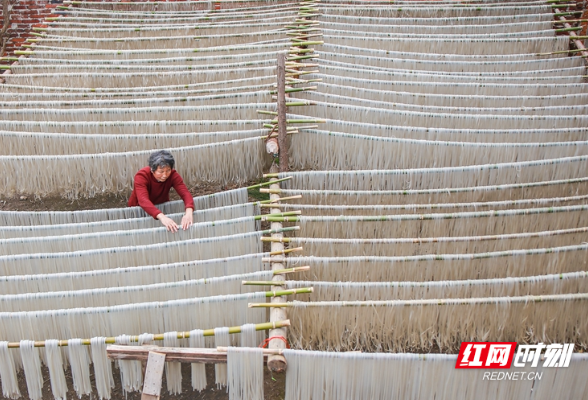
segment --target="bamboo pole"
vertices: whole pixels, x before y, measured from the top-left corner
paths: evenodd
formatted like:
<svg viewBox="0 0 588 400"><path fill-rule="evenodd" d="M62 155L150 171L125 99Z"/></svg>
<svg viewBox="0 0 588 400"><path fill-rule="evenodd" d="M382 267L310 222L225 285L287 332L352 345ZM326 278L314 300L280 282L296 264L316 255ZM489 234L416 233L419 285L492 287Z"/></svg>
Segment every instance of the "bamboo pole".
<svg viewBox="0 0 588 400"><path fill-rule="evenodd" d="M299 272L306 271L310 270L310 266L302 266L300 267L289 268L278 270L274 270L274 275L288 274L293 273Z"/></svg>
<svg viewBox="0 0 588 400"><path fill-rule="evenodd" d="M269 205L276 203L280 203L282 201L287 200L298 199L302 198L302 195L294 195L296 196L282 197L278 199L268 200L266 200L259 202L260 206L269 207Z"/></svg>
<svg viewBox="0 0 588 400"><path fill-rule="evenodd" d="M303 251L303 247L296 247L298 248L285 249L273 251L272 251L268 254L271 256L286 255L293 252L298 252Z"/></svg>
<svg viewBox="0 0 588 400"><path fill-rule="evenodd" d="M274 184L275 181L269 181L271 182L266 182L250 186L245 189L250 189L261 188L261 187L270 185ZM291 176L279 180L276 182L282 182L293 178Z"/></svg>
<svg viewBox="0 0 588 400"><path fill-rule="evenodd" d="M273 372L284 372L287 367L287 361L282 355L275 355L268 358L268 369ZM271 268L274 273L272 280L277 284L270 288L277 290L281 288L285 279L284 274L276 274L276 271L283 271L285 268L283 264L270 261ZM287 319L287 314L285 310L279 307L270 309L270 321ZM287 331L284 327L270 330L269 337L287 337ZM268 347L272 349L283 350L286 344L280 340L272 340L268 343ZM281 255L284 250L283 244L277 243L272 243L270 250ZM281 297L273 297L270 304L279 304L286 301ZM276 182L269 187L276 188L280 188L279 181L277 178L270 178L270 182ZM280 201L280 195L270 195L270 201L276 203ZM272 222L271 227L277 229L283 229L282 224L277 222ZM270 209L270 213L281 212L281 210L277 204L275 207ZM277 173L278 167L274 164L269 172ZM284 237L282 233L271 235L271 237ZM275 259L277 255L271 255L270 260Z"/></svg>
<svg viewBox="0 0 588 400"><path fill-rule="evenodd" d="M286 134L287 127L286 116L287 112L286 91L285 85L286 57L284 54L278 54L277 65L277 92L278 126L279 165L280 172L284 172L288 171L289 167L288 146Z"/></svg>
<svg viewBox="0 0 588 400"><path fill-rule="evenodd" d="M269 322L257 324L255 325L256 331L268 330L271 329L290 326L290 320L282 320L284 321ZM229 334L241 333L241 326L229 327ZM189 331L184 332L178 332L177 337L179 339L191 337ZM212 329L203 330L203 335L209 337L214 336L214 328ZM106 337L105 342L107 344L116 344L116 337ZM8 342L8 348L20 348L20 342ZM154 334L154 340L162 341L164 338L164 334ZM35 341L34 347L45 347L45 341ZM68 340L59 340L58 346L63 347L68 346ZM82 339L81 343L84 345L91 345L91 339ZM130 336L130 342L139 342L139 336Z"/></svg>
<svg viewBox="0 0 588 400"><path fill-rule="evenodd" d="M588 56L588 52L584 44L581 40L578 39L581 38L574 33L576 32L569 32L570 39L571 39L578 50L582 50L581 52L582 56ZM564 23L564 27L569 28L573 27L566 21L566 18L562 15L563 16L559 16L559 20ZM554 10L556 14L554 14L556 17L559 10L558 8L554 9ZM583 10L579 13L583 14Z"/></svg>
<svg viewBox="0 0 588 400"><path fill-rule="evenodd" d="M347 307L367 307L390 306L402 306L400 307L413 306L448 305L470 305L511 303L532 303L562 301L579 300L588 300L588 293L578 293L576 294L550 295L533 296L535 295L511 297L466 298L450 299L433 299L411 300L368 301L336 301L314 302L293 303L282 303L280 307L298 307L296 306L311 307L340 306ZM249 308L259 308L268 307L269 303L249 303Z"/></svg>

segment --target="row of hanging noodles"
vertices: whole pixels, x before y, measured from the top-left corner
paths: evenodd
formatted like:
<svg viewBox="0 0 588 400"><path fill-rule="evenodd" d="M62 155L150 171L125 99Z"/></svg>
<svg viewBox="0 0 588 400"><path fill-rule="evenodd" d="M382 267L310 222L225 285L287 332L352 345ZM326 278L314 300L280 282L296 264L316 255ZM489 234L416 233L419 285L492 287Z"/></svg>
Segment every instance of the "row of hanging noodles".
<svg viewBox="0 0 588 400"><path fill-rule="evenodd" d="M250 130L259 128L266 120L259 119L211 120L194 120L190 119L180 120L166 120L140 119L142 120L108 121L59 121L1 120L0 125L6 131L19 131L49 133L76 134L134 135L157 134L178 134L182 133Z"/></svg>
<svg viewBox="0 0 588 400"><path fill-rule="evenodd" d="M420 38L383 38L334 35L323 34L323 40L327 43L391 51L409 51L415 48L421 48L425 53L483 55L554 52L566 50L569 46L569 38L564 36L548 37L504 38L470 38L451 39L447 38L434 38L430 39Z"/></svg>
<svg viewBox="0 0 588 400"><path fill-rule="evenodd" d="M131 50L147 48L163 48L175 46L179 48L196 47L209 47L245 44L288 38L283 30L276 30L265 32L241 33L229 35L219 35L176 37L128 38L103 38L99 39L81 38L70 39L49 37L36 39L39 46L58 46L74 50L106 50L110 49L123 50Z"/></svg>
<svg viewBox="0 0 588 400"><path fill-rule="evenodd" d="M191 48L180 49L176 48L129 50L97 50L75 51L59 48L51 50L51 48L40 46L33 51L33 55L38 58L54 58L75 59L79 57L91 60L111 59L124 60L131 59L160 58L178 57L192 55L197 52L199 55L218 56L229 53L234 54L247 54L271 51L272 49L278 51L285 50L289 47L291 42L288 40L277 40L272 43L252 44L230 46Z"/></svg>
<svg viewBox="0 0 588 400"><path fill-rule="evenodd" d="M267 136L267 129L258 129L245 131L209 132L199 132L184 134L161 134L137 135L71 134L0 131L0 155L66 155L117 152L123 152L170 147L174 148L223 142L248 138Z"/></svg>
<svg viewBox="0 0 588 400"><path fill-rule="evenodd" d="M439 107L449 110L455 110L455 107L466 107L473 111L484 109L489 113L504 112L514 107L534 109L533 107L542 107L537 111L555 110L565 110L565 107L579 107L588 103L588 95L584 93L576 93L568 95L533 96L519 96L501 95L495 96L452 94L443 93L437 94L416 93L371 89L365 89L359 86L344 86L331 76L328 77L331 82L325 83L320 82L315 85L321 91L315 94L320 98L332 98L339 102L355 102L359 99L370 99L380 102L384 101L390 103L398 104L404 107ZM342 95L352 97L348 100L344 97L335 97ZM304 93L297 96L308 97ZM385 108L390 106L386 104L381 105ZM506 138L505 142L513 139ZM435 130L434 126L430 129ZM356 82L348 82L352 84Z"/></svg>
<svg viewBox="0 0 588 400"><path fill-rule="evenodd" d="M334 190L343 194L347 192L397 190L424 190L424 193L433 193L432 190L441 189L450 193L450 188L461 188L522 183L543 182L562 180L568 181L579 178L585 178L588 165L588 156L572 157L491 164L478 164L469 166L449 167L438 167L410 169L372 170L297 171L290 171L278 174L279 178L291 177L291 179L281 183L283 190L304 189L305 193L324 190ZM560 194L552 197L558 197L567 192L560 191ZM490 187L485 190L498 190Z"/></svg>
<svg viewBox="0 0 588 400"><path fill-rule="evenodd" d="M567 206L465 212L443 213L425 213L373 216L354 215L348 216L301 216L296 218L304 235L308 237L356 238L369 238L463 236L471 236L514 233L525 231L537 231L563 229L588 226L588 204Z"/></svg>
<svg viewBox="0 0 588 400"><path fill-rule="evenodd" d="M559 81L564 84L575 83L582 83L582 81L577 79L583 73L580 68L576 68L565 70L547 70L516 72L517 75L510 75L504 72L496 73L487 73L484 77L477 73L467 73L455 72L449 73L425 71L413 71L401 69L393 69L369 66L364 68L360 68L356 65L351 63L331 62L319 61L321 74L337 76L346 76L348 73L350 77L360 79L369 79L399 81L414 81L414 80L433 83L438 82L475 82L488 83L501 82L513 84L546 83L553 83ZM415 75L415 79L411 78L411 73Z"/></svg>
<svg viewBox="0 0 588 400"><path fill-rule="evenodd" d="M234 326L246 323L261 323L266 321L266 311L247 307L248 302L266 302L266 292L194 298L166 301L128 304L109 307L97 307L25 312L0 312L2 337L9 341L30 337L40 341L49 338L85 338L94 334L115 336L127 332L163 332L176 328L181 331L188 331L194 327L204 329L213 326Z"/></svg>
<svg viewBox="0 0 588 400"><path fill-rule="evenodd" d="M210 238L236 234L241 234L256 231L258 224L255 217L244 217L236 219L211 221L198 223L193 225L185 231L180 229L176 234L170 235L166 227L161 226L151 228L101 232L94 232L78 234L70 234L58 236L24 237L5 239L0 239L0 253L8 255L39 253L57 253L106 248L140 246L154 244L190 240L198 238Z"/></svg>
<svg viewBox="0 0 588 400"><path fill-rule="evenodd" d="M110 398L110 390L115 387L112 377L112 363L106 355L105 337L96 337L91 339L91 346L83 345L81 339L69 339L66 348L60 349L58 339L49 339L45 341L45 351L33 347L35 342L24 340L20 342L20 352L8 348L8 341L0 342L0 368L3 396L18 399L21 395L16 378L17 371L24 366L29 399L42 399L41 390L44 383L40 368L42 362L47 366L53 394L56 399L66 399L67 385L64 374L65 369L70 368L73 387L79 397L83 395L92 395L93 389L90 377L90 363L94 364L95 380L94 388L98 393L99 398ZM206 339L201 328L189 331L189 339L178 339L178 331L164 332L163 346L171 347L195 347L199 348L212 347L212 341L218 342L224 339L219 337ZM120 370L123 393L140 390L143 380L141 362L120 360L117 364ZM262 332L256 332L254 324L243 324L240 335L232 335L226 339L229 344L236 345L239 336L241 346L255 347L262 336ZM192 364L192 385L194 390L202 391L207 385L204 364ZM169 371L175 368L166 363L168 390L170 394L181 393L181 371ZM130 342L131 337L123 334L115 337L116 345L154 345L154 334L145 333L138 336L137 344ZM252 349L261 355L260 367L263 368L263 357L261 349ZM215 333L223 333L229 328L216 328ZM239 352L236 348L231 352Z"/></svg>
<svg viewBox="0 0 588 400"><path fill-rule="evenodd" d="M439 71L423 68L422 66L416 71L412 69L402 68L394 64L394 60L386 59L380 59L386 64L382 65L373 65L369 62L365 64L359 62L355 62L359 57L340 58L334 57L330 59L324 59L318 60L322 67L332 68L334 72L329 74L335 75L337 71L349 69L359 73L365 70L369 71L397 73L405 73L410 72L429 75L438 75L442 77L454 75L459 76L476 78L480 76L480 71L472 72L467 68L471 65L477 65L483 64L491 67L488 71L484 71L487 76L495 78L501 76L510 78L515 77L528 77L567 76L582 75L581 65L570 67L570 64L564 68L552 69L553 64L539 64L537 63L529 64L535 67L522 70L511 69L519 65L515 63L506 62L501 64L507 64L510 69L503 71L494 71L494 66L499 63L456 63L450 62L445 64L453 65L462 64L453 71Z"/></svg>
<svg viewBox="0 0 588 400"><path fill-rule="evenodd" d="M361 256L390 257L406 255L412 256L438 254L472 254L504 252L513 250L542 249L584 243L587 231L587 227L580 227L545 231L467 236L424 237L378 238L371 239L355 238L299 238L293 237L289 239L289 243L304 247L305 254L309 254L319 257L346 257Z"/></svg>
<svg viewBox="0 0 588 400"><path fill-rule="evenodd" d="M588 293L588 272L582 271L578 272L527 277L469 280L420 282L336 282L314 281L287 281L286 288L298 288L313 287L314 291L311 295L302 294L295 298L300 301L359 301L382 300L407 300L480 297L505 297L531 295L546 295L576 293Z"/></svg>
<svg viewBox="0 0 588 400"><path fill-rule="evenodd" d="M63 291L24 293L0 296L0 312L12 312L65 309L96 307L108 307L127 304L185 299L196 297L206 297L230 294L241 294L260 290L254 287L241 285L243 280L271 280L273 275L272 271L262 271L252 273L200 279L142 285L123 286L76 290L72 291L67 290Z"/></svg>
<svg viewBox="0 0 588 400"><path fill-rule="evenodd" d="M140 229L157 228L161 226L160 222L153 219L150 215L146 217L131 218L89 222L59 224L39 225L34 225L0 226L0 238L4 239L32 237L43 237L117 231ZM229 220L239 218L256 216L261 214L259 205L255 203L245 203L207 209L197 210L193 212L193 220L196 225L204 222L211 221ZM178 212L176 213L167 213L167 216L179 222L186 212Z"/></svg>
<svg viewBox="0 0 588 400"><path fill-rule="evenodd" d="M392 67L401 69L416 70L425 70L438 72L481 73L489 73L493 72L514 73L513 68L517 71L537 70L544 69L553 70L582 67L581 60L575 57L559 58L540 58L517 60L513 59L496 61L475 59L469 60L438 59L437 57L414 59L407 57L402 58L384 53L377 53L367 58L354 54L331 52L325 50L320 53L322 63L327 63L331 61L338 61L365 66L371 66L388 68Z"/></svg>
<svg viewBox="0 0 588 400"><path fill-rule="evenodd" d="M231 16L245 18L252 18L260 14L266 14L271 11L277 12L282 11L299 11L299 4L292 2L286 2L281 4L263 5L253 5L234 8L214 10L208 9L206 4L194 3L194 6L205 7L200 9L196 8L192 8L186 11L171 11L159 10L142 11L134 10L122 10L118 11L112 10L103 10L92 7L91 8L77 7L70 7L61 11L64 15L74 19L78 16L100 16L104 18L114 17L114 19L123 18L132 18L150 20L164 20L175 17L189 17L200 18L206 20L218 18L225 18Z"/></svg>
<svg viewBox="0 0 588 400"><path fill-rule="evenodd" d="M513 209L535 207L545 207L579 205L587 203L588 195L579 195L577 196L550 198L529 198L518 200L503 200L483 202L445 203L405 204L393 204L347 205L306 204L302 203L282 204L279 207L285 211L290 211L301 210L305 216L352 216L356 215L373 216L393 215L406 214L438 212L450 212L465 211L470 212L477 211L498 210Z"/></svg>
<svg viewBox="0 0 588 400"><path fill-rule="evenodd" d="M268 89L263 90L253 91L228 90L220 93L191 96L153 97L139 99L131 98L122 99L66 100L57 99L57 100L34 101L22 102L6 102L6 107L21 108L46 108L72 109L83 108L110 108L114 107L129 108L163 106L184 105L188 107L201 106L223 105L228 103L233 104L241 104L250 103L254 104L267 103L271 101L272 91ZM571 113L572 110L581 106L568 106L571 110L566 112ZM193 146L198 143L192 143Z"/></svg>
<svg viewBox="0 0 588 400"><path fill-rule="evenodd" d="M63 26L59 24L50 25L42 31L49 36L64 36L77 37L108 38L120 36L137 37L168 36L181 36L194 35L195 33L207 35L220 30L225 30L230 28L230 33L244 33L275 28L282 28L293 21L289 15L283 17L263 19L262 21L248 21L228 23L173 24L157 25L146 25L141 27L134 25L115 27L105 27L92 25L87 27L76 26L76 27ZM552 28L552 24L546 23L534 24L534 25L527 24L523 26L535 30Z"/></svg>
<svg viewBox="0 0 588 400"><path fill-rule="evenodd" d="M200 70L153 72L82 72L72 75L66 72L31 74L9 74L5 81L10 84L39 85L49 85L92 88L97 87L124 87L170 85L178 85L188 81L201 83L219 81L224 81L247 77L257 77L262 78L271 75L275 75L276 66L261 67L229 68L214 70ZM56 77L53 81L50 76ZM261 79L259 83L265 82Z"/></svg>
<svg viewBox="0 0 588 400"><path fill-rule="evenodd" d="M459 19L455 25L451 25L443 24L439 25L433 20L430 25L416 24L412 25L408 24L396 24L394 20L389 24L384 22L372 23L373 21L360 18L353 20L342 21L332 20L328 17L321 17L320 26L325 31L332 29L347 29L352 28L366 32L388 32L392 34L427 34L436 35L441 34L454 35L459 34L464 35L499 34L508 34L523 33L531 31L552 30L554 24L550 21L539 21L509 22L498 24L481 24L477 25L465 24L459 24ZM59 32L56 28L50 28L46 31L50 33Z"/></svg>
<svg viewBox="0 0 588 400"><path fill-rule="evenodd" d="M588 345L583 332L588 326L585 316L585 309L588 293L558 295L456 299L448 299L347 302L288 302L288 314L292 323L289 329L289 340L294 348L342 351L360 350L365 351L392 352L396 351L427 352L437 348L442 352L457 352L462 341L481 341L491 338L497 341L575 343L584 348ZM497 325L496 321L504 322Z"/></svg>
<svg viewBox="0 0 588 400"><path fill-rule="evenodd" d="M187 56L163 58L149 58L149 57L133 59L87 59L82 57L78 58L40 58L31 56L24 58L19 61L19 65L54 64L91 66L92 65L147 65L163 64L170 66L177 62L183 65L198 65L230 63L242 62L260 60L271 58L276 52L267 51L265 52L257 52L250 54L233 54L229 53L212 56L200 55L196 57ZM135 88L139 90L142 88Z"/></svg>
<svg viewBox="0 0 588 400"><path fill-rule="evenodd" d="M559 82L562 84L578 84L583 83L581 74L577 74L578 70L572 70L573 74L565 76L520 76L488 75L483 77L467 75L451 74L430 74L426 72L413 73L403 70L398 71L370 69L366 69L358 70L354 65L350 68L346 67L332 66L321 66L321 72L318 76L332 76L334 81L339 77L347 77L358 79L354 82L361 82L361 80L367 80L399 82L422 82L423 84L452 83L505 84L517 85L534 84L553 84ZM304 95L311 95L307 93L298 93ZM324 94L319 92L318 95Z"/></svg>
<svg viewBox="0 0 588 400"><path fill-rule="evenodd" d="M38 196L57 195L70 198L91 197L98 193L119 193L128 195L133 178L137 170L143 167L149 151L76 155L38 156L0 156L1 168L23 171L17 175L5 176L0 183L0 191L8 197L23 193ZM242 183L258 177L267 161L263 142L258 137L210 144L171 149L178 165L178 170L188 185L193 185L199 182ZM62 175L65 170L70 171L68 181L64 180Z"/></svg>
<svg viewBox="0 0 588 400"><path fill-rule="evenodd" d="M6 120L18 120L26 118L30 121L50 118L57 121L61 120L65 122L82 121L132 121L137 118L156 120L162 120L166 119L177 120L185 118L187 113L191 118L196 114L205 119L221 119L230 109L234 114L236 119L253 119L258 116L257 109L273 109L277 106L272 103L251 103L247 104L224 104L205 106L184 106L135 107L123 108L90 108L68 109L38 109L34 108L22 109L0 109L0 115Z"/></svg>
<svg viewBox="0 0 588 400"><path fill-rule="evenodd" d="M198 11L191 13L173 13L155 12L145 13L123 12L117 13L94 10L87 10L71 8L62 11L69 21L94 21L115 22L119 23L123 22L138 23L144 24L148 22L155 24L165 24L173 22L185 21L196 22L201 21L207 23L218 21L245 21L255 19L261 19L266 16L288 15L299 10L298 6L285 5L287 6L277 9L274 7L257 7L219 11Z"/></svg>
<svg viewBox="0 0 588 400"><path fill-rule="evenodd" d="M340 281L371 282L485 279L502 278L573 272L585 270L584 260L587 254L585 245L557 247L555 252L551 252L551 248L542 249L516 250L488 253L454 254L436 254L416 256L390 256L386 257L370 256L334 257L288 257L286 263L288 267L312 265L312 271L300 274L300 279L336 282Z"/></svg>
<svg viewBox="0 0 588 400"><path fill-rule="evenodd" d="M463 203L472 202L503 201L506 195L513 198L554 198L564 193L573 195L577 193L586 193L588 189L588 178L538 182L529 183L486 186L475 186L460 188L430 189L414 190L409 189L389 191L376 191L372 190L356 191L348 191L302 190L294 189L280 190L281 194L286 196L303 195L305 204L336 205L367 205L390 204L408 205L417 204ZM411 182L407 182L405 186L410 187Z"/></svg>
<svg viewBox="0 0 588 400"><path fill-rule="evenodd" d="M16 275L42 273L85 271L92 269L103 269L166 263L217 258L257 253L263 251L259 237L263 232L251 232L249 233L207 238L137 246L120 247L57 253L40 253L0 256L0 275Z"/></svg>
<svg viewBox="0 0 588 400"><path fill-rule="evenodd" d="M52 225L86 223L113 220L140 218L146 218L148 217L142 208L138 207L129 207L102 209L67 211L0 211L0 226L19 226ZM248 197L247 188L240 188L194 197L195 210L199 210L230 206L236 204L243 204L248 202ZM178 213L184 210L184 205L182 200L177 200L164 203L158 206L161 211L165 214L172 213Z"/></svg>
<svg viewBox="0 0 588 400"><path fill-rule="evenodd" d="M352 46L348 44L336 44L328 41L318 47L321 52L325 51L333 53L338 53L350 55L389 58L416 60L435 61L479 61L523 61L538 60L537 53L501 54L477 54L473 53L469 54L433 53L428 52L398 51L382 50L374 48ZM548 54L539 59L546 60L550 58L561 58L561 54ZM34 55L37 55L37 51L35 51Z"/></svg>
<svg viewBox="0 0 588 400"><path fill-rule="evenodd" d="M205 65L201 64L181 65L149 65L151 64L140 65L136 63L127 65L123 65L119 63L115 65L109 64L79 64L65 63L51 64L47 62L45 65L36 64L22 65L17 65L10 68L13 74L35 74L51 72L93 72L102 70L107 71L123 71L139 72L146 71L150 72L157 71L189 70L229 68L233 68L249 66L271 65L271 62L276 60L255 60L243 62L235 62L219 64L211 64Z"/></svg>
<svg viewBox="0 0 588 400"><path fill-rule="evenodd" d="M354 30L349 29L354 27L343 24L340 26L328 28L321 24L322 33L332 36L371 38L380 40L382 38L396 38L419 39L429 37L433 39L439 39L443 38L450 39L464 39L464 32L450 33L440 31L426 32L422 32L419 25L412 26L413 30L408 32L402 32L394 31L395 26L377 26L377 30L365 28L361 25L356 25ZM494 32L490 33L486 32L479 33L471 32L466 34L468 39L481 39L486 38L490 39L505 38L523 38L546 37L555 37L555 32L551 26L545 29L541 29L515 32L506 31L506 27L499 32ZM47 40L53 36L46 36ZM410 26L404 25L405 28ZM443 28L447 26L440 26Z"/></svg>
<svg viewBox="0 0 588 400"><path fill-rule="evenodd" d="M347 24L358 24L375 26L380 25L418 25L435 27L444 25L453 26L470 25L472 29L476 29L476 26L483 25L497 25L501 26L505 24L516 23L534 23L552 21L554 17L549 13L529 14L519 13L512 15L498 15L490 16L486 15L466 17L468 16L456 17L443 16L441 17L411 17L363 16L358 13L351 15L330 14L322 13L318 19L321 23L327 23L331 22Z"/></svg>
<svg viewBox="0 0 588 400"><path fill-rule="evenodd" d="M332 5L320 6L320 12L324 15L340 15L366 17L399 18L448 18L447 23L450 23L450 18L463 17L490 16L508 16L526 14L535 14L552 13L552 7L546 3L542 5L537 5L521 6L517 5L509 6L502 5L497 7L487 7L481 6L469 8L461 7L449 8L442 5L435 7L430 5L423 7L404 7L400 8L382 7L350 6Z"/></svg>
<svg viewBox="0 0 588 400"><path fill-rule="evenodd" d="M526 161L578 156L586 154L588 141L574 142L520 143L492 143L429 141L406 139L387 138L363 135L356 135L336 132L305 130L292 137L290 164L294 169L332 169L336 170L365 168L370 169L419 168L439 166L463 166L484 163L503 163L521 160ZM576 116L577 120L569 117L568 121L578 126L582 123L588 123L588 119L583 116ZM320 153L310 153L305 150L309 148L321 149ZM528 118L527 122L545 120L554 118L544 117L534 120ZM331 154L329 158L321 157L325 154ZM482 120L485 115L475 115ZM469 116L461 114L462 120ZM450 118L455 122L458 118ZM448 117L444 122L450 122Z"/></svg>
<svg viewBox="0 0 588 400"><path fill-rule="evenodd" d="M523 83L519 84L515 83L494 83L490 82L482 85L478 83L470 82L426 82L396 81L356 78L353 77L345 78L336 75L317 73L312 76L320 78L327 84L335 84L343 86L359 86L365 89L380 90L390 89L396 92L401 92L425 94L444 94L484 96L482 95L499 96L520 96L520 92L528 93L528 96L546 96L580 94L585 92L587 85L582 83L563 83L559 84L551 83Z"/></svg>
<svg viewBox="0 0 588 400"><path fill-rule="evenodd" d="M0 276L0 287L3 294L16 295L21 293L63 291L68 290L87 290L121 286L144 285L175 282L185 280L209 279L231 275L256 273L264 269L261 258L267 255L259 253L240 256L165 264L103 269L94 269L89 271L26 275Z"/></svg>
<svg viewBox="0 0 588 400"><path fill-rule="evenodd" d="M588 364L588 357L584 354L572 354L569 368L547 368L542 361L537 367L531 367L529 362L525 367L515 369L518 374L540 374L540 378L533 380L520 380L494 381L482 378L491 370L467 369L455 370L458 355L432 354L406 354L343 352L329 352L290 350L285 350L284 355L288 363L288 370L286 376L285 400L323 399L327 400L346 399L369 400L406 399L457 399L464 393L474 393L478 400L491 400L497 397L507 400L545 400L555 398L578 399L583 398L588 388L587 382L583 377L584 371Z"/></svg>
<svg viewBox="0 0 588 400"><path fill-rule="evenodd" d="M469 114L504 115L571 116L585 114L588 109L588 105L561 105L551 103L547 106L531 107L520 102L513 107L506 105L502 107L494 107L484 104L480 107L474 104L454 105L448 106L424 105L399 102L395 102L383 91L375 95L366 92L358 93L351 90L337 90L344 95L311 91L304 93L298 93L296 99L301 100L328 102L353 106L362 106L371 108L390 109L423 113L448 114ZM566 82L582 81L580 77L570 77L570 79L550 78L528 80L537 83L543 82L550 83L559 81ZM191 98L186 99L191 105L197 103ZM449 82L450 80L441 79L434 82ZM239 99L246 94L234 95ZM414 75L414 79L418 79L418 75ZM471 81L469 78L462 81ZM374 101L374 97L380 99Z"/></svg>

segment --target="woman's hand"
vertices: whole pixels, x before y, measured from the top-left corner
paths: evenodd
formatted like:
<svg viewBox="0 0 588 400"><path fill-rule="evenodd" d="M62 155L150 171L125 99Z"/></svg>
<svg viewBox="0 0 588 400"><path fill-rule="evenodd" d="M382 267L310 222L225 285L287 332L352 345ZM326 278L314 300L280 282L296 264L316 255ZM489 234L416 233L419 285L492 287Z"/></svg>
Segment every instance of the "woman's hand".
<svg viewBox="0 0 588 400"><path fill-rule="evenodd" d="M174 233L178 231L178 225L170 218L166 216L162 213L161 213L156 216L156 218L166 227L167 231L172 232Z"/></svg>
<svg viewBox="0 0 588 400"><path fill-rule="evenodd" d="M181 224L183 230L187 230L193 223L193 209L191 208L187 208L185 212L185 215L182 217Z"/></svg>

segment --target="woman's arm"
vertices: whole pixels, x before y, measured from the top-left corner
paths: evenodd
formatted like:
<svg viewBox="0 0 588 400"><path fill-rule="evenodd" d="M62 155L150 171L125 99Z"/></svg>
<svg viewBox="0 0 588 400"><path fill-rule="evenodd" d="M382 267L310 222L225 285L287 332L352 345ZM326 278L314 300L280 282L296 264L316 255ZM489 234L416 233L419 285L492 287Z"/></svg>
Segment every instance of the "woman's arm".
<svg viewBox="0 0 588 400"><path fill-rule="evenodd" d="M185 207L185 214L182 219L181 225L184 230L188 229L193 223L193 219L194 203L193 198L180 175L176 172L172 177L172 184L179 196L183 199Z"/></svg>

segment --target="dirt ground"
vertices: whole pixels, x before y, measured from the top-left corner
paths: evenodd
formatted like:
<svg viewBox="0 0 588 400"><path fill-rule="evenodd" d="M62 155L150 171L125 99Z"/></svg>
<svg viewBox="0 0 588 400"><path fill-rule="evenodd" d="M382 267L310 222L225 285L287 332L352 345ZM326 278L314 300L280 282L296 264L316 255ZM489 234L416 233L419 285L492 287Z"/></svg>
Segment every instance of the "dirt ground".
<svg viewBox="0 0 588 400"><path fill-rule="evenodd" d="M40 199L35 199L31 196L23 198L5 198L0 200L0 210L5 211L67 211L126 207L127 196L103 195L88 199L81 199L73 201L67 199L56 197ZM190 365L185 363L182 367L182 393L178 395L171 395L167 394L165 373L163 377L161 399L175 399L179 400L196 399L225 400L229 398L226 388L217 389L214 380L214 365L207 365L207 375L208 387L202 392L192 391ZM280 400L284 398L285 388L285 374L272 374L264 365L264 396L266 400ZM116 367L113 372L116 384L112 394L112 400L138 400L141 396L140 392L123 393L120 381L120 376ZM237 184L225 186L211 184L192 187L188 188L193 196L199 196L237 188ZM51 391L48 371L44 368L43 373L44 377L43 398L49 400L54 398ZM249 201L266 200L269 196L261 193L257 190L249 190ZM69 390L67 399L77 399L78 397L74 390L69 369L66 373ZM21 371L18 377L23 400L28 398L24 373ZM93 392L91 396L83 396L82 400L98 399L97 393ZM180 199L173 189L169 199L174 200ZM260 182L248 182L242 186L250 186Z"/></svg>

